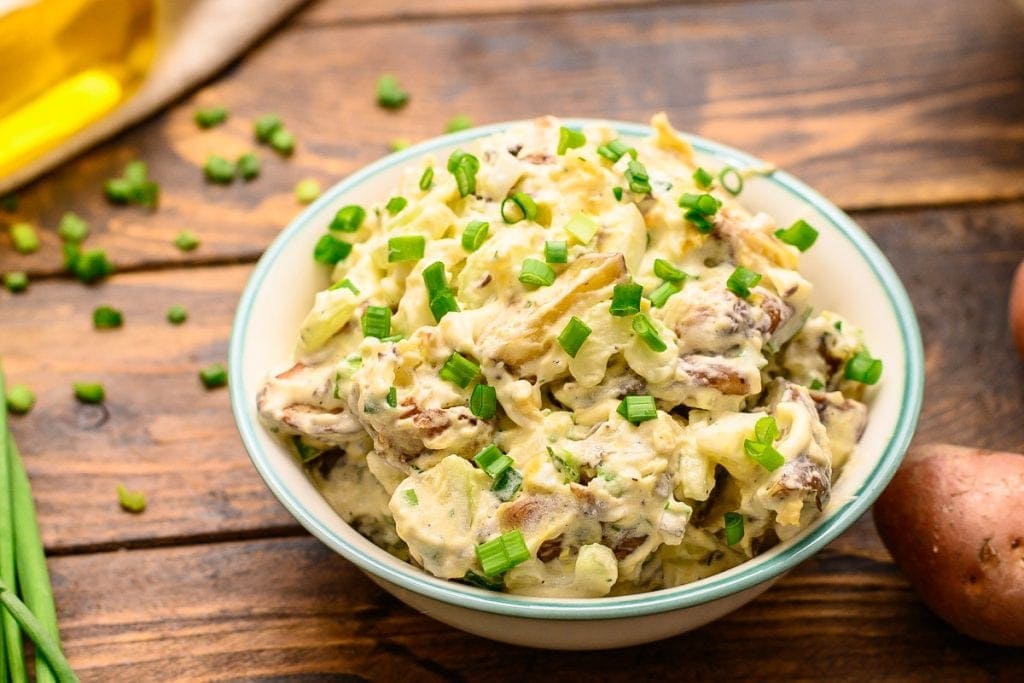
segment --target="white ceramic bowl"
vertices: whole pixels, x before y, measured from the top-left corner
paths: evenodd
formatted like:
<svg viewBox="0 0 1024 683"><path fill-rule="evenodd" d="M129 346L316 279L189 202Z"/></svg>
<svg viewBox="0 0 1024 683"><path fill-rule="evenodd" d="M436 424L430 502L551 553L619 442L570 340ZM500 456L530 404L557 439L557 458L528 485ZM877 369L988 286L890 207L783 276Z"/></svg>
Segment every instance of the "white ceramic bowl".
<svg viewBox="0 0 1024 683"><path fill-rule="evenodd" d="M402 169L429 154L441 160L462 143L503 130L511 124L498 124L432 139L372 164L332 187L283 231L260 259L241 299L234 323L229 356L231 401L239 432L255 466L273 493L306 529L368 574L375 582L411 606L443 622L481 636L522 645L562 649L593 649L623 646L660 639L701 626L743 605L844 531L873 503L900 463L916 424L923 391L923 352L915 316L903 286L878 248L846 214L785 171L747 180L740 199L750 209L767 211L783 226L803 217L822 233L814 247L801 257L801 269L815 285L814 307L837 310L864 328L872 354L885 360L883 378L870 400L870 422L857 450L834 487L831 500L818 520L796 537L742 565L688 585L643 594L597 599L536 599L496 593L440 579L389 555L349 527L327 504L286 449L259 425L254 398L269 369L288 359L296 340L297 330L316 293L328 285L328 270L312 262L312 248L335 212L344 204L380 202L397 183ZM762 161L717 143L690 136L700 164L707 168L764 166ZM624 139L651 134L647 126L612 122ZM595 122L573 119L564 125L576 127Z"/></svg>

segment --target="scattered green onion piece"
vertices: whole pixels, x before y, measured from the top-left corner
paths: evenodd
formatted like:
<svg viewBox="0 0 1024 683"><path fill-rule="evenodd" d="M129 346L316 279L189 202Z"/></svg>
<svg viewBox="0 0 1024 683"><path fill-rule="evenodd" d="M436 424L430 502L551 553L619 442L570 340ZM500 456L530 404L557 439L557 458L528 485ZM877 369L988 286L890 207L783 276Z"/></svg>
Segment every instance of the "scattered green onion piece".
<svg viewBox="0 0 1024 683"><path fill-rule="evenodd" d="M646 194L652 191L648 172L643 164L634 159L630 161L624 174L631 191L638 194Z"/></svg>
<svg viewBox="0 0 1024 683"><path fill-rule="evenodd" d="M359 205L348 205L338 210L328 227L329 230L333 231L350 233L358 231L364 221L366 214L365 210Z"/></svg>
<svg viewBox="0 0 1024 683"><path fill-rule="evenodd" d="M401 87L396 77L390 74L385 74L380 77L377 83L377 102L379 106L389 109L398 109L405 105L409 99L409 93Z"/></svg>
<svg viewBox="0 0 1024 683"><path fill-rule="evenodd" d="M557 340L563 349L570 357L575 358L583 344L592 332L591 328L578 318L573 315L558 337Z"/></svg>
<svg viewBox="0 0 1024 683"><path fill-rule="evenodd" d="M765 443L749 440L744 440L744 448L746 455L759 464L768 471L773 471L782 466L785 462L784 457L769 443Z"/></svg>
<svg viewBox="0 0 1024 683"><path fill-rule="evenodd" d="M825 387L824 383L817 379L813 379L809 386L809 390L815 391L824 389Z"/></svg>
<svg viewBox="0 0 1024 683"><path fill-rule="evenodd" d="M121 508L128 512L136 514L144 512L146 508L147 502L145 494L140 491L130 491L124 486L120 484L117 487L118 502Z"/></svg>
<svg viewBox="0 0 1024 683"><path fill-rule="evenodd" d="M187 310L182 305L175 305L168 309L166 316L168 321L169 322L174 325L179 325L185 322L188 316Z"/></svg>
<svg viewBox="0 0 1024 683"><path fill-rule="evenodd" d="M490 577L497 576L510 569L509 558L499 536L475 547L475 551L483 572L485 576Z"/></svg>
<svg viewBox="0 0 1024 683"><path fill-rule="evenodd" d="M461 198L476 192L476 174L479 169L479 160L473 155L457 149L450 156L447 165L447 170L454 176Z"/></svg>
<svg viewBox="0 0 1024 683"><path fill-rule="evenodd" d="M392 408L396 408L398 404L397 401L397 387L391 386L386 397L386 401L388 405Z"/></svg>
<svg viewBox="0 0 1024 683"><path fill-rule="evenodd" d="M208 129L225 122L229 118L229 113L227 109L223 107L210 107L195 110L193 118L196 124L201 128Z"/></svg>
<svg viewBox="0 0 1024 683"><path fill-rule="evenodd" d="M618 161L624 154L629 153L632 158L636 159L636 150L628 146L619 139L615 139L606 144L599 146L596 151L601 156L614 163Z"/></svg>
<svg viewBox="0 0 1024 683"><path fill-rule="evenodd" d="M461 114L455 116L446 123L444 131L447 134L458 132L472 128L474 124L472 120L468 115Z"/></svg>
<svg viewBox="0 0 1024 683"><path fill-rule="evenodd" d="M424 268L422 272L423 279L428 293L428 298L432 298L443 291L448 291L449 287L446 278L444 262L437 261Z"/></svg>
<svg viewBox="0 0 1024 683"><path fill-rule="evenodd" d="M395 138L388 143L388 147L391 152L399 152L411 146L412 142L409 138Z"/></svg>
<svg viewBox="0 0 1024 683"><path fill-rule="evenodd" d="M316 200L320 195L322 191L320 183L316 179L308 178L299 181L294 188L294 193L297 200L302 204L309 204Z"/></svg>
<svg viewBox="0 0 1024 683"><path fill-rule="evenodd" d="M694 172L692 176L695 184L698 188L706 190L711 188L714 181L714 177L702 167L698 167Z"/></svg>
<svg viewBox="0 0 1024 683"><path fill-rule="evenodd" d="M780 229L775 232L775 236L785 243L793 246L802 252L807 251L815 242L818 237L819 232L804 220L800 219L795 222L787 229Z"/></svg>
<svg viewBox="0 0 1024 683"><path fill-rule="evenodd" d="M499 500L506 502L512 499L522 486L523 480L522 474L517 470L510 467L492 481L491 491L495 493Z"/></svg>
<svg viewBox="0 0 1024 683"><path fill-rule="evenodd" d="M259 176L261 168L261 163L259 157L254 153L248 152L241 155L238 159L236 165L238 172L242 179L247 182L252 180Z"/></svg>
<svg viewBox="0 0 1024 683"><path fill-rule="evenodd" d="M352 245L346 241L339 240L330 234L325 234L320 239L315 246L313 256L316 261L324 264L333 265L343 260L348 257L352 250Z"/></svg>
<svg viewBox="0 0 1024 683"><path fill-rule="evenodd" d="M355 295L359 295L360 291L350 279L346 278L332 284L328 289L330 291L336 290L344 287L350 291Z"/></svg>
<svg viewBox="0 0 1024 683"><path fill-rule="evenodd" d="M63 242L68 243L80 243L88 237L90 230L87 222L73 212L68 212L63 215L58 225L58 235Z"/></svg>
<svg viewBox="0 0 1024 683"><path fill-rule="evenodd" d="M212 183L221 184L229 184L233 181L236 174L236 165L220 155L210 155L207 159L204 165L203 170L206 179Z"/></svg>
<svg viewBox="0 0 1024 683"><path fill-rule="evenodd" d="M723 188L733 196L739 195L742 190L744 185L744 181L742 176L738 170L730 166L727 166L720 171L718 178L719 182Z"/></svg>
<svg viewBox="0 0 1024 683"><path fill-rule="evenodd" d="M415 490L413 489L408 489L404 492L403 496L408 504L411 506L418 506L419 500Z"/></svg>
<svg viewBox="0 0 1024 683"><path fill-rule="evenodd" d="M257 140L264 143L269 142L273 133L282 128L282 122L279 116L275 114L266 114L257 119L254 124L254 133Z"/></svg>
<svg viewBox="0 0 1024 683"><path fill-rule="evenodd" d="M655 259L653 269L656 276L664 280L675 283L685 281L689 276L687 273L675 267L665 259Z"/></svg>
<svg viewBox="0 0 1024 683"><path fill-rule="evenodd" d="M10 412L17 414L24 414L29 412L35 404L36 400L35 394L25 385L20 384L11 386L8 390L5 397L7 408Z"/></svg>
<svg viewBox="0 0 1024 683"><path fill-rule="evenodd" d="M615 186L612 190L613 195L617 201L621 201L623 196L623 188L619 186Z"/></svg>
<svg viewBox="0 0 1024 683"><path fill-rule="evenodd" d="M279 128L272 133L269 140L270 147L281 156L287 156L293 153L295 146L295 137L291 132L284 128Z"/></svg>
<svg viewBox="0 0 1024 683"><path fill-rule="evenodd" d="M545 241L545 262L552 264L563 264L567 263L568 257L567 248L567 244L564 240Z"/></svg>
<svg viewBox="0 0 1024 683"><path fill-rule="evenodd" d="M647 395L640 395L636 396L625 396L616 411L628 421L635 424L645 421L656 419L657 415L657 410L654 397Z"/></svg>
<svg viewBox="0 0 1024 683"><path fill-rule="evenodd" d="M728 279L726 285L727 289L741 298L747 299L751 294L750 288L756 286L762 278L761 275L742 266L738 266Z"/></svg>
<svg viewBox="0 0 1024 683"><path fill-rule="evenodd" d="M426 191L432 186L434 172L433 167L427 167L424 171L419 181L418 185L421 190Z"/></svg>
<svg viewBox="0 0 1024 683"><path fill-rule="evenodd" d="M300 462L304 464L309 463L316 459L322 454L321 450L305 443L301 437L296 435L292 437L292 442L294 446Z"/></svg>
<svg viewBox="0 0 1024 683"><path fill-rule="evenodd" d="M504 586L504 582L500 578L496 579L491 578L469 569L464 576L463 581L469 584L485 590L498 591L502 590Z"/></svg>
<svg viewBox="0 0 1024 683"><path fill-rule="evenodd" d="M475 363L464 356L457 352L453 352L446 361L442 367L439 374L441 378L454 384L464 389L480 374L480 367Z"/></svg>
<svg viewBox="0 0 1024 683"><path fill-rule="evenodd" d="M742 515L734 512L728 512L724 514L724 528L727 545L731 546L740 542L744 536L744 521Z"/></svg>
<svg viewBox="0 0 1024 683"><path fill-rule="evenodd" d="M367 306L366 310L361 319L361 324L364 337L374 337L381 339L388 337L391 332L391 312L390 308L382 306Z"/></svg>
<svg viewBox="0 0 1024 683"><path fill-rule="evenodd" d="M114 178L106 181L104 185L104 192L109 202L116 204L128 204L131 199L132 191L130 183L122 178Z"/></svg>
<svg viewBox="0 0 1024 683"><path fill-rule="evenodd" d="M95 329L109 329L123 326L123 314L118 310L106 305L96 307L93 312L93 321Z"/></svg>
<svg viewBox="0 0 1024 683"><path fill-rule="evenodd" d="M98 383L75 382L73 386L74 395L80 402L90 404L97 404L102 402L105 397L105 391L103 385Z"/></svg>
<svg viewBox="0 0 1024 683"><path fill-rule="evenodd" d="M632 283L614 285L612 302L610 308L610 312L613 316L622 317L633 315L640 311L640 302L642 295L643 288L640 284Z"/></svg>
<svg viewBox="0 0 1024 683"><path fill-rule="evenodd" d="M704 194L684 193L678 201L678 205L682 208L693 209L706 216L711 216L715 214L721 206L721 202L713 196L709 194Z"/></svg>
<svg viewBox="0 0 1024 683"><path fill-rule="evenodd" d="M762 443L770 444L778 438L780 433L775 418L769 415L756 420L754 433L756 440Z"/></svg>
<svg viewBox="0 0 1024 683"><path fill-rule="evenodd" d="M659 353L665 351L667 347L666 343L660 338L654 325L646 315L642 314L638 314L633 317L632 324L632 329L641 340L652 350Z"/></svg>
<svg viewBox="0 0 1024 683"><path fill-rule="evenodd" d="M23 292L28 288L29 280L27 273L23 271L14 271L3 274L3 282L6 289L12 293L19 293Z"/></svg>
<svg viewBox="0 0 1024 683"><path fill-rule="evenodd" d="M873 385L879 380L883 369L883 362L879 359L873 358L862 350L847 361L844 370L844 378L868 385Z"/></svg>
<svg viewBox="0 0 1024 683"><path fill-rule="evenodd" d="M406 207L408 202L404 197L398 196L390 198L385 207L389 214L394 215L400 212Z"/></svg>
<svg viewBox="0 0 1024 683"><path fill-rule="evenodd" d="M439 323L446 313L459 312L460 308L453 294L450 290L446 290L439 293L429 301L429 307L435 319L435 321Z"/></svg>
<svg viewBox="0 0 1024 683"><path fill-rule="evenodd" d="M474 388L470 400L470 409L473 415L485 420L491 419L496 413L497 406L496 395L496 389L491 386L483 384L477 384Z"/></svg>
<svg viewBox="0 0 1024 683"><path fill-rule="evenodd" d="M574 149L582 147L586 142L586 137L582 132L573 130L563 126L559 130L559 140L557 150L557 155L564 155L568 149Z"/></svg>
<svg viewBox="0 0 1024 683"><path fill-rule="evenodd" d="M104 186L104 191L109 201L116 204L126 204L133 203L151 208L156 205L159 193L159 186L148 179L148 168L145 163L137 160L126 164L122 177L108 180Z"/></svg>
<svg viewBox="0 0 1024 683"><path fill-rule="evenodd" d="M713 230L714 226L707 216L695 209L689 209L684 214L684 218L689 222L695 226L698 231L705 234L709 233Z"/></svg>
<svg viewBox="0 0 1024 683"><path fill-rule="evenodd" d="M556 275L554 271L548 264L533 258L527 258L523 262L518 278L521 283L532 286L550 286L554 281Z"/></svg>
<svg viewBox="0 0 1024 683"><path fill-rule="evenodd" d="M23 254L28 254L37 251L40 247L40 241L37 233L34 227L28 223L21 222L12 224L9 229L9 233L15 250Z"/></svg>
<svg viewBox="0 0 1024 683"><path fill-rule="evenodd" d="M500 209L501 216L506 224L514 224L524 220L533 220L537 215L539 210L535 202L528 194L521 192L517 192L503 200Z"/></svg>
<svg viewBox="0 0 1024 683"><path fill-rule="evenodd" d="M570 452L560 449L558 454L549 446L547 450L554 465L563 476L563 483L579 482L580 478L580 471L579 464Z"/></svg>
<svg viewBox="0 0 1024 683"><path fill-rule="evenodd" d="M599 230L600 226L594 218L582 212L579 212L573 216L565 226L564 230L582 244L588 244L593 238Z"/></svg>
<svg viewBox="0 0 1024 683"><path fill-rule="evenodd" d="M408 235L390 238L388 241L388 250L387 259L389 263L417 260L423 257L425 250L426 239L421 235Z"/></svg>
<svg viewBox="0 0 1024 683"><path fill-rule="evenodd" d="M115 269L108 259L104 249L93 249L82 252L75 252L70 258L72 270L79 280L86 283L91 283L110 275Z"/></svg>
<svg viewBox="0 0 1024 683"><path fill-rule="evenodd" d="M476 220L472 220L467 226L462 236L461 242L464 249L470 252L474 252L480 248L488 235L489 227L489 223L484 221Z"/></svg>
<svg viewBox="0 0 1024 683"><path fill-rule="evenodd" d="M473 459L479 468L485 472L493 479L497 477L514 464L514 461L494 444L490 444L478 453Z"/></svg>
<svg viewBox="0 0 1024 683"><path fill-rule="evenodd" d="M662 308L670 297L680 292L682 288L677 284L669 281L665 281L655 289L648 295L648 299L651 301L651 305L656 308Z"/></svg>
<svg viewBox="0 0 1024 683"><path fill-rule="evenodd" d="M200 240L194 232L187 230L183 230L175 237L174 244L178 249L185 252L195 250L200 244Z"/></svg>
<svg viewBox="0 0 1024 683"><path fill-rule="evenodd" d="M199 376L203 385L208 389L216 388L226 385L227 381L227 372L224 366L220 363L214 363L200 370Z"/></svg>

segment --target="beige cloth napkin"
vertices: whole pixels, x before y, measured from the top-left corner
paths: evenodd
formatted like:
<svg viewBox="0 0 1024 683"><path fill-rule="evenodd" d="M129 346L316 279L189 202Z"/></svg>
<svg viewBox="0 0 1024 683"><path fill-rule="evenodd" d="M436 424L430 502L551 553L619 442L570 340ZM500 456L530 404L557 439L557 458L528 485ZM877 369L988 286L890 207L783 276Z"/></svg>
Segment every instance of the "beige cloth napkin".
<svg viewBox="0 0 1024 683"><path fill-rule="evenodd" d="M72 136L60 146L4 178L0 178L0 193L19 186L81 151L138 121L220 70L305 0L164 0L159 6L157 35L158 45L157 57L145 82L136 94L113 112Z"/></svg>

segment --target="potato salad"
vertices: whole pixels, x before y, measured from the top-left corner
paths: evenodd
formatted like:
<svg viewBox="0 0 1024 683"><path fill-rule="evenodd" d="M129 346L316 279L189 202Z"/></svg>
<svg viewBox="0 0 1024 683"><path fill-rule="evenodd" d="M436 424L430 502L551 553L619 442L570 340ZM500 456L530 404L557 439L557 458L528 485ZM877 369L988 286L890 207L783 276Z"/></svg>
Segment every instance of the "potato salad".
<svg viewBox="0 0 1024 683"><path fill-rule="evenodd" d="M435 576L519 595L592 598L679 586L731 568L796 535L820 513L866 425L865 387L878 381L883 365L866 349L860 329L838 314L809 307L812 284L797 270L800 253L812 247L819 233L806 220L779 226L765 213L750 214L741 204L744 174L738 169L698 167L689 143L659 114L648 139L621 139L609 125L569 129L550 116L467 142L455 151L411 164L391 194L370 205L341 206L316 245L311 265L332 275L299 329L295 357L272 372L257 398L261 419L290 447L335 511L372 542Z"/></svg>

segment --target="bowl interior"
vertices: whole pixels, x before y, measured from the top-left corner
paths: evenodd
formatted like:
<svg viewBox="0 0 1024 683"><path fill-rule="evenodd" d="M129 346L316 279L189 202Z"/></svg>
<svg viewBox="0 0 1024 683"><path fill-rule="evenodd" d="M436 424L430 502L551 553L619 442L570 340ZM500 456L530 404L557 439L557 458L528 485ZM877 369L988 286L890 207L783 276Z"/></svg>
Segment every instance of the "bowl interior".
<svg viewBox="0 0 1024 683"><path fill-rule="evenodd" d="M748 179L739 198L749 210L769 212L782 227L802 217L820 230L818 242L801 258L801 270L815 284L813 307L835 310L863 328L872 354L884 360L883 379L869 394L870 416L867 430L833 490L832 498L821 517L797 537L738 567L689 585L637 595L593 600L524 598L488 592L435 578L388 555L349 527L327 504L288 452L259 425L254 396L270 371L288 364L300 324L318 291L329 285L329 271L311 260L312 248L335 212L346 203L369 204L387 196L407 166L419 170L429 156L442 161L458 145L511 125L498 124L431 140L374 163L335 185L285 229L260 260L243 294L233 328L229 360L232 407L240 434L253 462L271 490L300 523L335 550L378 578L442 601L491 612L541 618L611 618L659 612L704 603L778 576L818 550L856 520L879 494L899 464L915 427L923 388L923 364L920 335L908 297L890 265L871 240L842 211L784 171ZM699 163L713 172L728 164L737 168L762 167L764 162L722 145L691 136ZM612 123L624 138L646 136L651 130L636 124ZM577 126L592 122L574 119L565 125Z"/></svg>

